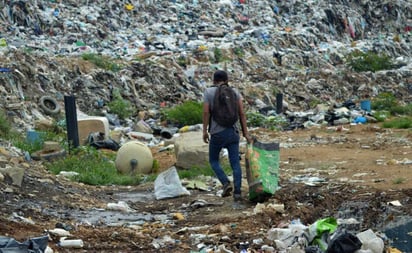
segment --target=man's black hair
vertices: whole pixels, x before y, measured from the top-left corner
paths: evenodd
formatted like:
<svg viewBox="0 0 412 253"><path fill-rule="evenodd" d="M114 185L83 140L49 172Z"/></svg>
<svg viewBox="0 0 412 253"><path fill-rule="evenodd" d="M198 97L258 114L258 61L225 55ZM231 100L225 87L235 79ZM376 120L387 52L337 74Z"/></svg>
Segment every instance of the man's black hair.
<svg viewBox="0 0 412 253"><path fill-rule="evenodd" d="M226 81L224 82L228 81L228 75L225 71L221 70L217 70L214 74L213 81Z"/></svg>

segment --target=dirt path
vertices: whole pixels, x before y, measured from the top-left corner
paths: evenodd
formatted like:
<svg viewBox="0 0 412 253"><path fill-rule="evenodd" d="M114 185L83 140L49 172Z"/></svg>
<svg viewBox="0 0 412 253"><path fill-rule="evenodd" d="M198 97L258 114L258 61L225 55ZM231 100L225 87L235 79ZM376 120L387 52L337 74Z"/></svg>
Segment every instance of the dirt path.
<svg viewBox="0 0 412 253"><path fill-rule="evenodd" d="M265 208L257 214L257 204L245 201L240 206L234 204L231 198L221 198L216 195L217 187L205 192L190 188L190 195L166 200L154 200L152 183L133 187L93 187L68 181L50 174L39 164L27 169L23 186L18 188L3 182L0 187L13 189L4 193L0 202L0 235L11 237L21 241L38 236L57 225L70 229L71 238L84 240L83 249L62 248L57 246L57 237L47 244L57 252L192 252L198 252L202 248L223 245L234 252L239 252L240 243L248 242L250 251L257 252L263 244L274 245L267 238L268 230L298 219L307 226L321 218L329 217L344 218L355 218L358 222L350 229L360 231L370 228L375 231L383 230L399 219L412 216L412 134L410 130L386 130L374 125L346 126L342 129L326 128L281 132L251 131L262 140L275 140L281 143L280 156L280 189L264 205L275 203L284 205L284 213ZM133 212L104 212L108 204L124 200ZM173 153L160 152L156 156L163 170L174 164ZM399 201L401 206L390 205L391 201ZM306 181L316 177L318 181Z"/></svg>

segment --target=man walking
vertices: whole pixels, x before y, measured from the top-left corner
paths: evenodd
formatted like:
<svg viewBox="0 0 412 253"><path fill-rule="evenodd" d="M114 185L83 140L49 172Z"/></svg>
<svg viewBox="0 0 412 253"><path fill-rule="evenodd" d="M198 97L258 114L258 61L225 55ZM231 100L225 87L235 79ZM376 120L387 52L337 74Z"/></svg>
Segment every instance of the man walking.
<svg viewBox="0 0 412 253"><path fill-rule="evenodd" d="M233 189L233 195L234 201L239 201L242 199L241 194L241 188L242 172L240 164L239 151L239 144L240 136L237 122L240 121L240 125L242 130L243 135L250 144L251 138L248 133L245 114L243 108L243 101L239 91L231 87L227 88L222 86L228 86L228 74L222 70L218 70L214 73L213 80L214 86L208 88L204 91L203 100L203 141L209 144L209 162L218 179L223 186L223 190L222 197L230 196ZM229 155L229 160L233 173L233 188L227 176L220 165L220 153L223 148L227 148ZM228 100L227 105L221 105L227 103L217 102L217 96L221 97L222 91L226 88L227 95L223 96ZM218 117L229 116L232 111L236 112L236 118L228 123ZM214 108L228 106L229 110L225 111L227 115L220 116L225 108ZM234 92L232 97L230 92ZM234 108L231 111L230 107Z"/></svg>

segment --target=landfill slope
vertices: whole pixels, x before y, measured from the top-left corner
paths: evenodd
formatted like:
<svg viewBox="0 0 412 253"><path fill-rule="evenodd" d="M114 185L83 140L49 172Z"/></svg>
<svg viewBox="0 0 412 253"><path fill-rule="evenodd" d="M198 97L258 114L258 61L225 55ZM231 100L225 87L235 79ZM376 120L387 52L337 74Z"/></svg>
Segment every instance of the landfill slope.
<svg viewBox="0 0 412 253"><path fill-rule="evenodd" d="M131 7L119 2L71 1L13 1L0 3L2 11L0 21L2 27L0 52L3 68L14 70L0 74L2 108L7 105L5 101L16 103L26 101L21 106L25 111L23 125L30 121L41 95L52 95L62 103L64 95L76 95L78 108L86 114L102 113L101 104L106 105L111 101L113 91L120 90L122 97L131 101L137 112L158 107L163 101L171 106L187 100L200 100L203 88L210 84L213 71L217 68L227 69L230 73L231 83L240 89L251 109L275 106L275 93L282 93L284 101L292 111L309 109L313 103L323 102L333 105L349 100L376 96L383 92L391 92L402 102L411 102L411 1L388 2L362 1L293 1L280 2L266 1L247 2L243 4L223 0L206 2L160 1L133 2ZM397 65L393 70L375 72L353 72L345 63L347 55L354 50L370 51L389 55ZM101 63L99 67L81 57L85 54L97 54L108 57L108 61Z"/></svg>
<svg viewBox="0 0 412 253"><path fill-rule="evenodd" d="M24 135L39 122L61 120L64 116L64 96L75 96L78 115L107 116L110 120L110 127L130 130L138 120L143 119L158 124L161 108L174 106L189 100L201 101L204 87L211 85L211 78L216 68L229 71L230 83L240 89L248 112L268 112L276 107L276 94L282 94L284 111L293 118L314 114L313 105L322 104L327 108L339 108L349 100L357 104L363 99L372 99L385 92L392 93L401 106L412 102L412 33L412 1L228 1L155 1L51 1L36 0L32 1L0 1L0 110L4 111L17 131ZM58 177L46 170L42 161L28 161L26 154L5 140L0 139L0 169L0 204L0 235L22 241L39 236L56 227L63 227L71 232L70 238L84 240L83 249L59 247L59 237L53 235L48 244L55 252L197 252L223 245L230 251L239 252L241 243L248 242L250 251L259 252L263 245L275 246L267 236L268 230L298 220L307 225L325 217L354 218L352 228L357 231L369 229L383 231L395 222L412 216L411 130L382 129L378 124L331 126L307 128L300 124L291 131L271 131L267 129L251 128L251 133L266 141L280 141L280 188L267 203L284 205L284 213L268 209L259 214L255 213L256 203L245 201L243 208L235 209L231 198L222 199L217 194L220 187L204 178L211 191L190 189L191 195L159 201L149 197L153 194L153 184L149 183L131 187L86 185ZM356 72L347 65L346 57L355 50L384 54L394 61L393 69L374 72ZM117 93L132 104L133 116L119 121L107 106ZM175 164L173 152L158 152L158 147L153 147L154 155L163 171ZM109 204L117 204L125 200L133 212L116 212L105 215ZM45 109L43 101L46 96L59 105L60 110ZM396 237L384 241L387 247L395 245ZM21 180L19 185L4 170Z"/></svg>

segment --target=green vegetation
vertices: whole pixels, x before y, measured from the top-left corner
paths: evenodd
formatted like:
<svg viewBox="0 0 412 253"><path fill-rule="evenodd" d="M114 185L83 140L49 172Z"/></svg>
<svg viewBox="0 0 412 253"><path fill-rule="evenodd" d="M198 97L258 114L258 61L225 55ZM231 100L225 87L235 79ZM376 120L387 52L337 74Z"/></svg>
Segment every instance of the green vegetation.
<svg viewBox="0 0 412 253"><path fill-rule="evenodd" d="M192 179L196 178L200 176L215 176L213 169L209 166L207 167L197 167L189 169L179 170L178 171L179 177L182 179ZM227 175L231 175L232 171L230 166L228 162L224 160L222 160L222 167L223 169Z"/></svg>
<svg viewBox="0 0 412 253"><path fill-rule="evenodd" d="M371 106L375 111L373 115L379 122L384 122L383 127L390 128L410 128L412 112L412 104L400 105L395 97L392 93L385 92L380 94L375 98L371 102ZM401 116L403 117L390 119L391 116Z"/></svg>
<svg viewBox="0 0 412 253"><path fill-rule="evenodd" d="M366 52L363 52L359 50L355 50L346 57L346 60L349 66L354 70L358 72L369 71L376 72L376 71L392 69L394 65L390 57L386 55L382 54L378 54L370 51Z"/></svg>
<svg viewBox="0 0 412 253"><path fill-rule="evenodd" d="M280 116L270 116L268 117L256 112L248 112L246 113L248 126L255 127L259 127L266 128L272 130L281 130L287 123L286 119L284 117Z"/></svg>
<svg viewBox="0 0 412 253"><path fill-rule="evenodd" d="M92 62L94 64L98 67L103 69L108 70L115 72L116 72L122 69L122 67L118 64L114 62L113 61L113 60L108 57L92 53L86 53L82 55L82 59L88 61Z"/></svg>
<svg viewBox="0 0 412 253"><path fill-rule="evenodd" d="M185 68L188 64L188 57L187 57L184 55L180 55L177 59L178 66L179 64L180 66Z"/></svg>
<svg viewBox="0 0 412 253"><path fill-rule="evenodd" d="M238 57L241 58L243 58L245 54L244 50L242 49L244 48L237 47L233 49L234 54Z"/></svg>
<svg viewBox="0 0 412 253"><path fill-rule="evenodd" d="M401 184L405 182L407 180L404 178L397 178L393 180L393 184Z"/></svg>
<svg viewBox="0 0 412 253"><path fill-rule="evenodd" d="M385 128L390 128L403 129L407 129L412 128L412 117L396 117L398 118L394 118L388 121L383 122L382 125Z"/></svg>
<svg viewBox="0 0 412 253"><path fill-rule="evenodd" d="M9 138L13 144L15 146L24 151L26 151L30 153L31 154L42 149L45 141L51 141L60 143L61 147L66 147L67 145L67 141L66 134L63 133L58 131L54 131L57 130L55 129L52 131L37 131L39 138L37 141L30 141L25 138L21 137L21 135L17 133L12 133L9 137Z"/></svg>
<svg viewBox="0 0 412 253"><path fill-rule="evenodd" d="M148 175L138 175L132 176L119 173L114 164L116 153L108 153L89 147L80 147L64 158L45 163L48 170L55 174L58 174L63 171L77 172L78 174L70 179L72 180L84 183L90 185L137 185L146 182L154 182L161 170ZM214 172L210 167L198 168L194 168L186 170L178 170L179 178L182 179L193 179L202 176L214 176ZM222 166L227 174L231 174L231 169L228 162L222 161ZM158 166L158 161L154 160L154 166Z"/></svg>
<svg viewBox="0 0 412 253"><path fill-rule="evenodd" d="M202 123L203 104L199 102L193 101L186 101L180 105L176 106L172 108L163 109L161 113L163 118L173 123L180 125L193 125L197 124Z"/></svg>
<svg viewBox="0 0 412 253"><path fill-rule="evenodd" d="M395 97L392 93L384 92L382 93L381 93L375 98L371 101L371 105L372 109L377 110L386 110L390 111L391 109L392 108L398 105L397 101Z"/></svg>
<svg viewBox="0 0 412 253"><path fill-rule="evenodd" d="M10 133L11 129L11 125L7 118L6 114L2 111L0 111L0 137L7 137Z"/></svg>
<svg viewBox="0 0 412 253"><path fill-rule="evenodd" d="M390 117L390 112L383 110L379 110L381 111L376 111L373 113L373 117L379 122L383 122Z"/></svg>
<svg viewBox="0 0 412 253"><path fill-rule="evenodd" d="M315 108L317 105L322 104L322 101L318 99L311 99L309 103L310 108Z"/></svg>
<svg viewBox="0 0 412 253"><path fill-rule="evenodd" d="M219 62L223 61L223 54L221 49L219 48L214 48L214 53L215 63L219 63Z"/></svg>
<svg viewBox="0 0 412 253"><path fill-rule="evenodd" d="M114 162L115 158L115 154L111 153L104 153L91 147L80 147L72 152L63 159L55 160L45 164L48 169L55 174L58 174L62 171L71 171L79 173L79 174L71 179L90 185L108 185L112 184L121 185L136 185L142 180L140 177L136 176L123 175L117 172Z"/></svg>
<svg viewBox="0 0 412 253"><path fill-rule="evenodd" d="M113 93L113 99L112 101L108 103L109 111L119 116L119 118L124 120L125 119L132 116L135 110L130 101L126 100L122 98L119 91L117 90L116 89Z"/></svg>

